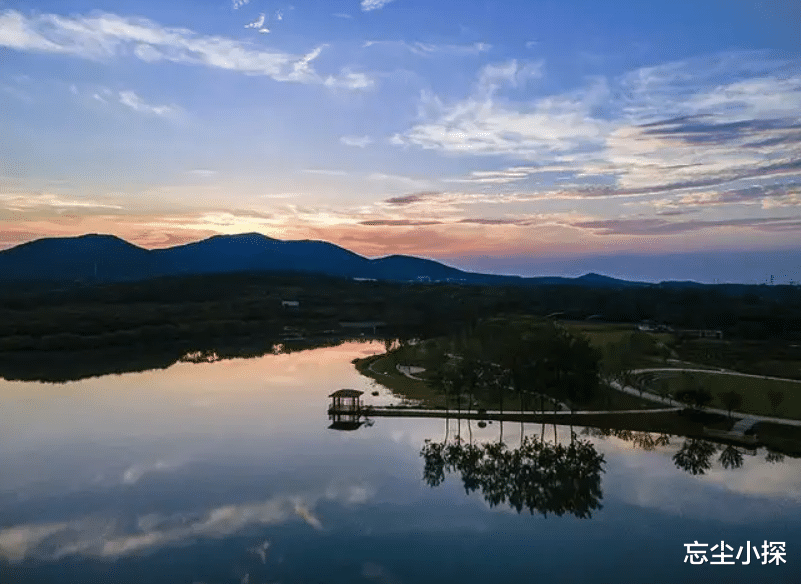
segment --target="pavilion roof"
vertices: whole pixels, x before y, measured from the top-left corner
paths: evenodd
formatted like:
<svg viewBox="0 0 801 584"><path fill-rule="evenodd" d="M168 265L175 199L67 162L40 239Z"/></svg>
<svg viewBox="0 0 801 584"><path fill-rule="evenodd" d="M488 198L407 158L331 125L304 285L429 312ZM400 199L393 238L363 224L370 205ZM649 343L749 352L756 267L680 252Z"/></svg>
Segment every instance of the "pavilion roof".
<svg viewBox="0 0 801 584"><path fill-rule="evenodd" d="M357 398L365 392L359 390L351 389L339 389L328 396L331 397L344 397Z"/></svg>

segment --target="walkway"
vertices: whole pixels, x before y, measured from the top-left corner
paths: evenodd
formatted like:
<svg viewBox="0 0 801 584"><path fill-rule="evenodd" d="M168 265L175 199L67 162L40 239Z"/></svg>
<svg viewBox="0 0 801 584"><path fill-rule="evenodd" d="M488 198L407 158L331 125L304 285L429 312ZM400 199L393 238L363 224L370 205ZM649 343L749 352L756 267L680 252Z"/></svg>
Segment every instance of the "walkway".
<svg viewBox="0 0 801 584"><path fill-rule="evenodd" d="M631 374L639 374L657 372L678 372L701 373L727 375L733 375L750 378L772 380L801 384L801 380L782 378L752 374L742 373L730 370L722 369L679 368L645 368L641 369L632 370Z"/></svg>
<svg viewBox="0 0 801 584"><path fill-rule="evenodd" d="M614 416L619 414L646 415L678 412L681 408L676 407L655 409L637 410L568 411L525 412L521 413L507 410L502 413L497 410L483 412L434 409L398 407L373 407L367 406L362 409L362 414L368 417L430 417L454 419L467 419L534 423L547 419L546 423L550 423L556 418L563 418L566 423L572 422L576 425L581 425L581 416Z"/></svg>
<svg viewBox="0 0 801 584"><path fill-rule="evenodd" d="M629 386L622 386L622 384L614 380L609 382L609 386L619 391L633 395L655 402L676 407L683 408L687 406L671 398L667 398L645 391L641 392L636 388ZM801 420L795 420L783 418L731 412L731 417L739 419L750 418L754 420L753 425L757 422L766 422L801 427ZM713 408L703 408L703 411L723 415L729 417L728 410ZM647 369L637 371L642 372L654 371Z"/></svg>
<svg viewBox="0 0 801 584"><path fill-rule="evenodd" d="M424 381L423 379L413 374L418 373L425 372L425 368L421 367L404 365L397 364L396 369L401 373L407 377L414 380L420 381Z"/></svg>
<svg viewBox="0 0 801 584"><path fill-rule="evenodd" d="M734 424L730 431L731 433L736 434L744 435L746 431L750 430L755 424L760 421L752 416L747 415Z"/></svg>

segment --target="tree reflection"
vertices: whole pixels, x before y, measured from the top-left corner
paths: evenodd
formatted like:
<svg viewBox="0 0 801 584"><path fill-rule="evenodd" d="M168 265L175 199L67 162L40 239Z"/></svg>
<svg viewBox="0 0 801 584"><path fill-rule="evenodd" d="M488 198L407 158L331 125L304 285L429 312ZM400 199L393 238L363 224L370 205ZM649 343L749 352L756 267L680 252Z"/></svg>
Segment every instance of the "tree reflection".
<svg viewBox="0 0 801 584"><path fill-rule="evenodd" d="M742 452L736 447L732 445L727 445L722 451L719 457L719 461L725 469L733 468L734 469L738 469L742 467L744 463L744 458Z"/></svg>
<svg viewBox="0 0 801 584"><path fill-rule="evenodd" d="M601 508L601 472L603 472L604 458L589 441L573 439L569 445L547 443L536 437L524 437L519 448L509 449L504 443L464 444L458 441L450 443L438 443L427 440L421 451L424 462L423 478L430 487L440 486L448 472L459 473L466 493L480 491L490 506L507 504L519 513L526 508L532 515L535 510L546 516L549 512L560 516L567 513L580 518L590 518L593 511Z"/></svg>
<svg viewBox="0 0 801 584"><path fill-rule="evenodd" d="M705 474L705 472L711 468L711 458L717 451L717 446L711 442L705 440L695 439L684 440L681 448L676 453L673 457L673 461L677 467L685 471L694 475Z"/></svg>
<svg viewBox="0 0 801 584"><path fill-rule="evenodd" d="M610 437L614 437L632 443L633 447L642 449L646 451L652 451L659 447L670 445L670 438L668 434L664 433L657 433L641 431L606 429L587 427L581 433L603 439Z"/></svg>
<svg viewBox="0 0 801 584"><path fill-rule="evenodd" d="M744 457L748 450L733 444L721 444L706 440L687 438L673 458L676 467L694 475L702 475L712 467L712 456L720 450L718 461L724 469L733 470L742 468L744 464ZM656 433L627 430L607 429L588 427L582 430L582 434L601 439L613 437L632 443L634 447L649 451L670 444L670 435L663 433ZM767 451L765 459L767 463L777 463L784 461L784 455L773 451Z"/></svg>

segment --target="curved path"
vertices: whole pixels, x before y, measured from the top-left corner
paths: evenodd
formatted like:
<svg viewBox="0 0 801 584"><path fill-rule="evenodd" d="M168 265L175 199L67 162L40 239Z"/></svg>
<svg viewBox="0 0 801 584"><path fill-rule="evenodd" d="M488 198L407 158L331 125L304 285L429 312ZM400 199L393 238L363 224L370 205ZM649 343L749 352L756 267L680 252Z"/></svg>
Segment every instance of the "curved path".
<svg viewBox="0 0 801 584"><path fill-rule="evenodd" d="M727 375L732 375L751 378L773 380L801 384L801 380L783 378L744 373L723 369L679 368L652 368L636 369L631 371L632 374L639 374L655 372L682 372L701 373Z"/></svg>
<svg viewBox="0 0 801 584"><path fill-rule="evenodd" d="M425 368L413 366L403 365L397 364L396 368L400 373L409 378L414 380L421 381L425 381L425 380L413 374L416 373L420 373L425 371Z"/></svg>
<svg viewBox="0 0 801 584"><path fill-rule="evenodd" d="M608 384L613 389L666 405L683 408L687 406L675 400L657 395L647 391L640 392L638 389L630 386L624 386L616 380L612 380ZM776 417L747 414L732 411L730 416L739 420L746 418L753 419L752 423L761 422L768 422L792 426L796 426L801 427L801 420L796 420ZM703 411L729 416L728 410L713 408L703 408ZM651 369L645 369L636 371L642 372L655 371ZM660 371L664 370L681 371L676 369L656 369ZM709 372L705 370L698 370L700 371Z"/></svg>

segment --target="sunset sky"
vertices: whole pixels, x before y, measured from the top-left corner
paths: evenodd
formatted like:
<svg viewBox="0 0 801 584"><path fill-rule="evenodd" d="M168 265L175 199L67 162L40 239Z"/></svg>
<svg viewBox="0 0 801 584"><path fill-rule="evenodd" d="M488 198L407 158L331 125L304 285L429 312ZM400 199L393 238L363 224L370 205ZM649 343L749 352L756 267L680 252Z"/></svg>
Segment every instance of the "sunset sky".
<svg viewBox="0 0 801 584"><path fill-rule="evenodd" d="M144 247L163 247L223 233L259 232L280 239L325 239L367 256L401 253L433 258L464 269L526 275L577 274L592 270L629 278L761 282L774 273L777 282L801 281L801 13L797 0L668 2L528 1L335 0L286 2L259 0L118 0L0 1L0 249L45 236L112 233Z"/></svg>

